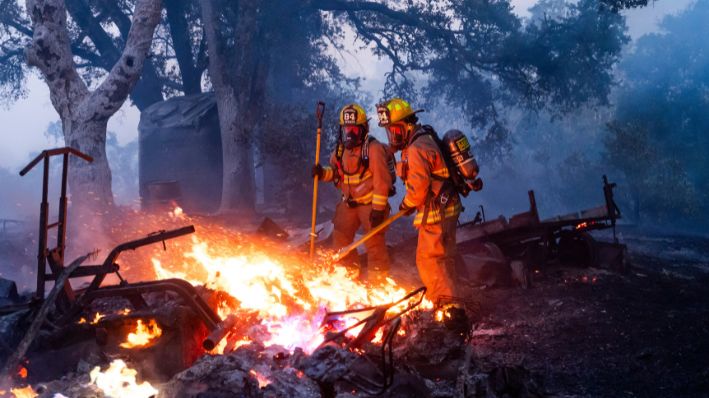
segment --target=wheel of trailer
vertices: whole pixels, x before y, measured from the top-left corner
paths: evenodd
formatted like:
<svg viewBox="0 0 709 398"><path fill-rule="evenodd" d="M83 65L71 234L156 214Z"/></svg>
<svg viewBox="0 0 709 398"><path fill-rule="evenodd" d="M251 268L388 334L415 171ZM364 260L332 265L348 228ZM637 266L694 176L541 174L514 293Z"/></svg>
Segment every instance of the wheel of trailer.
<svg viewBox="0 0 709 398"><path fill-rule="evenodd" d="M558 246L558 258L561 265L572 267L591 267L595 262L595 240L588 232L568 231L562 231L560 235Z"/></svg>

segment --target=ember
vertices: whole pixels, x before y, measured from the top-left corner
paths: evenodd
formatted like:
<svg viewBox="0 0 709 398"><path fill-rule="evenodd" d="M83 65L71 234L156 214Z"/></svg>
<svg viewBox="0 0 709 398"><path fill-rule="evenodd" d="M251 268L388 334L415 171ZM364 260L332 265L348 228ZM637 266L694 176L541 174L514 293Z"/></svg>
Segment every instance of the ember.
<svg viewBox="0 0 709 398"><path fill-rule="evenodd" d="M169 216L174 219L183 219L186 217L182 208L178 206L176 206L173 210L169 212Z"/></svg>
<svg viewBox="0 0 709 398"><path fill-rule="evenodd" d="M27 387L19 388L15 388L11 389L10 393L16 398L34 398L38 396L38 395L31 386L25 386Z"/></svg>
<svg viewBox="0 0 709 398"><path fill-rule="evenodd" d="M129 333L126 337L126 341L120 344L121 347L129 349L134 348L142 348L147 346L162 335L162 330L154 319L150 320L147 325L143 323L143 321L139 319L136 325L135 331Z"/></svg>
<svg viewBox="0 0 709 398"><path fill-rule="evenodd" d="M252 369L249 373L257 379L259 386L259 388L263 388L271 384L271 382L267 377L260 373Z"/></svg>
<svg viewBox="0 0 709 398"><path fill-rule="evenodd" d="M102 314L97 312L91 322L88 322L92 325L96 325L101 319L105 317L106 316ZM86 318L82 317L78 322L80 324L86 324L87 322Z"/></svg>
<svg viewBox="0 0 709 398"><path fill-rule="evenodd" d="M106 371L102 372L100 367L95 367L90 373L91 384L95 385L108 397L121 398L119 397L147 398L155 395L159 392L150 383L146 382L138 384L136 380L137 371L128 367L124 361L120 360L114 360Z"/></svg>
<svg viewBox="0 0 709 398"><path fill-rule="evenodd" d="M261 327L266 333L257 339L264 345L279 345L291 350L299 347L310 353L325 340L321 324L326 311L390 304L404 297L407 291L390 278L375 287L357 281L357 275L342 266L330 263L327 255L321 256L321 261L315 264L292 253L279 254L277 250L221 228L189 219L198 225L198 236L193 237L192 245L184 250L181 258L163 258L164 254L159 254L151 259L158 279L179 278L223 292L234 298L237 302L220 302L219 315L224 319L230 314L237 314L244 311L257 313ZM370 314L365 313L342 320L345 327L352 325ZM350 335L355 336L362 327L350 330ZM394 312L407 305L403 303L389 311ZM183 264L178 268L162 266L168 264ZM422 307L431 308L433 303L426 301Z"/></svg>

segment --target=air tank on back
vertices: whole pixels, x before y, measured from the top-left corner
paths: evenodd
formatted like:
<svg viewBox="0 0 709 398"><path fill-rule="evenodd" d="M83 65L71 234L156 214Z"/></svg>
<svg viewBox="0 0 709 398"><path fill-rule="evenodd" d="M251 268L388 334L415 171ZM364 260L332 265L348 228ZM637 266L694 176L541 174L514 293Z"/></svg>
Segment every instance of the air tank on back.
<svg viewBox="0 0 709 398"><path fill-rule="evenodd" d="M443 142L448 150L453 161L459 172L465 180L475 180L479 172L479 168L477 163L470 151L471 147L467 138L460 130L453 129L446 132L443 138Z"/></svg>

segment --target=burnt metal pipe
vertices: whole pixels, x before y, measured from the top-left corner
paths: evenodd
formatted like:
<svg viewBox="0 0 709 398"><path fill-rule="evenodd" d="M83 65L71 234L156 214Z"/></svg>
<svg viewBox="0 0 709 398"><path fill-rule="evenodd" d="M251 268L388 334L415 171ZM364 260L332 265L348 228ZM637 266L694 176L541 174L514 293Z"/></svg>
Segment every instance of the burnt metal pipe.
<svg viewBox="0 0 709 398"><path fill-rule="evenodd" d="M203 341L203 348L207 351L211 351L231 332L235 325L237 320L236 316L232 314L228 316L221 322L218 325Z"/></svg>

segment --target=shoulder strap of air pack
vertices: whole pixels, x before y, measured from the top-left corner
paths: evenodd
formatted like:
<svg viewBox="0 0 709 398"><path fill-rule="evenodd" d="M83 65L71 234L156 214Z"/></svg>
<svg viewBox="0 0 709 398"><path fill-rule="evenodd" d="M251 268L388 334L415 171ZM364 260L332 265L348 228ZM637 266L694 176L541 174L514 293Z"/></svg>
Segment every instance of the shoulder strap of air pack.
<svg viewBox="0 0 709 398"><path fill-rule="evenodd" d="M362 146L361 157L362 172L359 174L361 179L369 168L369 146L371 142L376 141L375 137L367 135Z"/></svg>
<svg viewBox="0 0 709 398"><path fill-rule="evenodd" d="M432 126L428 125L423 125L416 131L410 141L410 145L414 143L418 139L424 136L430 136L436 144L444 160L445 165L448 170L449 178L444 178L433 175L432 174L432 178L443 181L448 180L452 180L453 173L458 172L454 165L447 149Z"/></svg>
<svg viewBox="0 0 709 398"><path fill-rule="evenodd" d="M362 145L362 149L360 157L360 163L363 167L359 177L362 178L369 167L369 145L371 142L376 140L374 137L367 135ZM344 146L340 137L338 142L335 154L336 162L339 173L344 176L346 174L343 167L342 162L343 155L344 151Z"/></svg>

